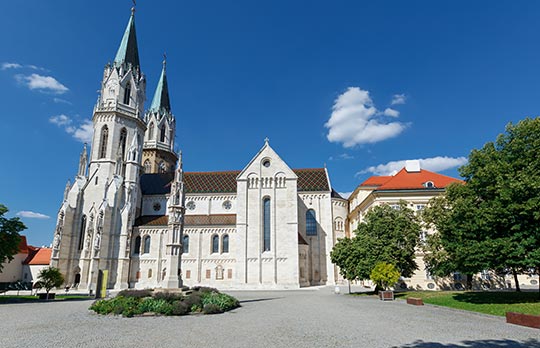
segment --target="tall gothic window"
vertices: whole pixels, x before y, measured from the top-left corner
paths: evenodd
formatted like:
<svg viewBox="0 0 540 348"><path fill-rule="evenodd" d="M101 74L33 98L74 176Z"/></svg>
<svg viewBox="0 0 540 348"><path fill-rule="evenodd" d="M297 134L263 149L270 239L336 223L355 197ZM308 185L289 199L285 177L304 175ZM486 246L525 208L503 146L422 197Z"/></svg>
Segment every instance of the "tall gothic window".
<svg viewBox="0 0 540 348"><path fill-rule="evenodd" d="M105 158L106 156L107 149L108 135L108 128L105 124L101 129L101 133L99 158Z"/></svg>
<svg viewBox="0 0 540 348"><path fill-rule="evenodd" d="M125 160L125 153L127 137L127 132L126 128L122 128L121 132L120 133L120 145L121 149L122 159Z"/></svg>
<svg viewBox="0 0 540 348"><path fill-rule="evenodd" d="M222 252L224 253L228 253L229 251L229 238L228 234L225 234L222 238Z"/></svg>
<svg viewBox="0 0 540 348"><path fill-rule="evenodd" d="M166 126L164 125L163 124L160 128L160 142L165 142Z"/></svg>
<svg viewBox="0 0 540 348"><path fill-rule="evenodd" d="M129 82L126 85L125 89L124 94L123 104L128 105L130 104L130 100L131 86Z"/></svg>
<svg viewBox="0 0 540 348"><path fill-rule="evenodd" d="M149 160L147 159L144 163L144 172L147 173L151 173L151 164Z"/></svg>
<svg viewBox="0 0 540 348"><path fill-rule="evenodd" d="M183 249L183 253L187 254L188 252L189 254L189 236L184 234L182 243Z"/></svg>
<svg viewBox="0 0 540 348"><path fill-rule="evenodd" d="M83 215L81 221L81 226L79 236L78 250L83 250L85 232L86 230L86 223L87 219L86 215Z"/></svg>
<svg viewBox="0 0 540 348"><path fill-rule="evenodd" d="M270 213L270 198L265 198L263 201L263 250L266 251L270 251L270 218L271 220Z"/></svg>
<svg viewBox="0 0 540 348"><path fill-rule="evenodd" d="M150 253L150 248L151 238L150 236L146 236L144 239L144 248L143 253L145 254Z"/></svg>
<svg viewBox="0 0 540 348"><path fill-rule="evenodd" d="M218 235L214 235L212 238L212 253L219 253L219 237Z"/></svg>
<svg viewBox="0 0 540 348"><path fill-rule="evenodd" d="M317 227L316 214L314 210L313 209L309 209L306 213L306 235L311 236L316 236L317 234Z"/></svg>
<svg viewBox="0 0 540 348"><path fill-rule="evenodd" d="M141 242L141 237L139 236L138 235L135 239L134 247L133 250L133 254L136 255L140 254Z"/></svg>
<svg viewBox="0 0 540 348"><path fill-rule="evenodd" d="M148 140L153 140L154 136L154 124L152 121L149 126L148 136Z"/></svg>

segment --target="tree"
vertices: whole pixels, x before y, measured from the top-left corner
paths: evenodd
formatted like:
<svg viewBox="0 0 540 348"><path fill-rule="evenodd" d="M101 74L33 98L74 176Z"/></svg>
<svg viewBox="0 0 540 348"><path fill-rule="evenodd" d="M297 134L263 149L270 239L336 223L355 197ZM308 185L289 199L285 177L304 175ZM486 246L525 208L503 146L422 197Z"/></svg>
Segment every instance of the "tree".
<svg viewBox="0 0 540 348"><path fill-rule="evenodd" d="M378 262L370 273L370 278L373 282L377 284L377 286L385 290L390 286L396 283L399 279L400 275L398 271L394 265L390 263L382 262Z"/></svg>
<svg viewBox="0 0 540 348"><path fill-rule="evenodd" d="M371 208L366 215L364 221L360 223L353 238L343 238L338 241L331 253L331 261L340 268L340 272L347 280L364 279L370 279L371 272L378 262L385 262L394 264L400 274L409 278L417 268L415 260L415 248L418 242L420 231L420 226L413 211L406 206L406 202L402 201L396 209L385 204Z"/></svg>
<svg viewBox="0 0 540 348"><path fill-rule="evenodd" d="M11 261L18 252L21 238L19 232L23 231L26 227L20 220L18 217L16 217L9 219L3 216L8 212L8 208L0 203L0 271L1 273L4 261Z"/></svg>
<svg viewBox="0 0 540 348"><path fill-rule="evenodd" d="M424 212L425 221L437 228L438 234L433 237L427 251L439 251L427 258L429 269L442 274L448 273L450 269L468 274L472 274L487 269L511 271L514 275L517 290L519 292L518 273L533 270L538 275L540 271L540 160L537 156L540 152L540 118L531 119L527 118L514 125L510 123L506 128L506 133L499 135L496 141L486 143L482 149L472 151L467 164L459 169L460 173L465 179L465 185L451 185L444 196L433 200L430 205Z"/></svg>
<svg viewBox="0 0 540 348"><path fill-rule="evenodd" d="M60 287L64 282L64 278L58 268L50 267L43 269L39 272L38 277L38 282L33 286L36 288L45 288L47 296L46 297L48 300L50 290L54 288Z"/></svg>

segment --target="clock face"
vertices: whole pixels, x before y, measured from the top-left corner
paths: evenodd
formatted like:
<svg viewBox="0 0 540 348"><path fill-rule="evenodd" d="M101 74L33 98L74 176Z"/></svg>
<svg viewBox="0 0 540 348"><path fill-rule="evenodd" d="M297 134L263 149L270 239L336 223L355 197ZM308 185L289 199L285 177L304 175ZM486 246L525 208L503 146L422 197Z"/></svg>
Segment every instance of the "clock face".
<svg viewBox="0 0 540 348"><path fill-rule="evenodd" d="M231 202L227 200L227 202L226 200L223 204L223 208L227 210L230 210L232 206L232 203Z"/></svg>
<svg viewBox="0 0 540 348"><path fill-rule="evenodd" d="M186 206L189 210L194 210L196 206L195 203L196 202L191 201L187 203Z"/></svg>
<svg viewBox="0 0 540 348"><path fill-rule="evenodd" d="M154 212L155 211L159 211L161 208L161 204L159 202L155 202L153 205Z"/></svg>

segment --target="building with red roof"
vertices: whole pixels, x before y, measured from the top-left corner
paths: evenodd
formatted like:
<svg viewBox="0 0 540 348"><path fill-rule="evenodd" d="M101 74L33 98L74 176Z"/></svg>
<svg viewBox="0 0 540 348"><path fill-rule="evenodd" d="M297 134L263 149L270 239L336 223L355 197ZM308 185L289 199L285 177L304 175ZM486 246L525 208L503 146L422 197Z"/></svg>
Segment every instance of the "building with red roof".
<svg viewBox="0 0 540 348"><path fill-rule="evenodd" d="M50 262L52 249L44 247L36 247L27 244L26 236L21 236L21 240L19 244L19 251L10 262L4 262L2 271L0 273L0 283L11 283L21 281L31 283L35 282L38 274L41 269L48 267Z"/></svg>

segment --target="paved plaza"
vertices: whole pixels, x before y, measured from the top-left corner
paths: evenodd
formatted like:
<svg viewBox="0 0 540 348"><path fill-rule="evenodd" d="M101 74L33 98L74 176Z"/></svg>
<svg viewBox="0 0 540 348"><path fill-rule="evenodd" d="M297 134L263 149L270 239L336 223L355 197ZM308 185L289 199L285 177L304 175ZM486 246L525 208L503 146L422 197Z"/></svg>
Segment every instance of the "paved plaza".
<svg viewBox="0 0 540 348"><path fill-rule="evenodd" d="M114 316L99 316L87 310L92 301L82 301L24 304L0 304L2 319L0 323L0 347L131 347L294 347L474 347L540 347L540 330L506 324L504 318L466 312L426 305L419 307L408 305L403 301L383 302L371 297L340 295L335 295L329 286L317 289L290 291L270 291L228 292L241 300L242 307L224 314L202 316L125 318Z"/></svg>

